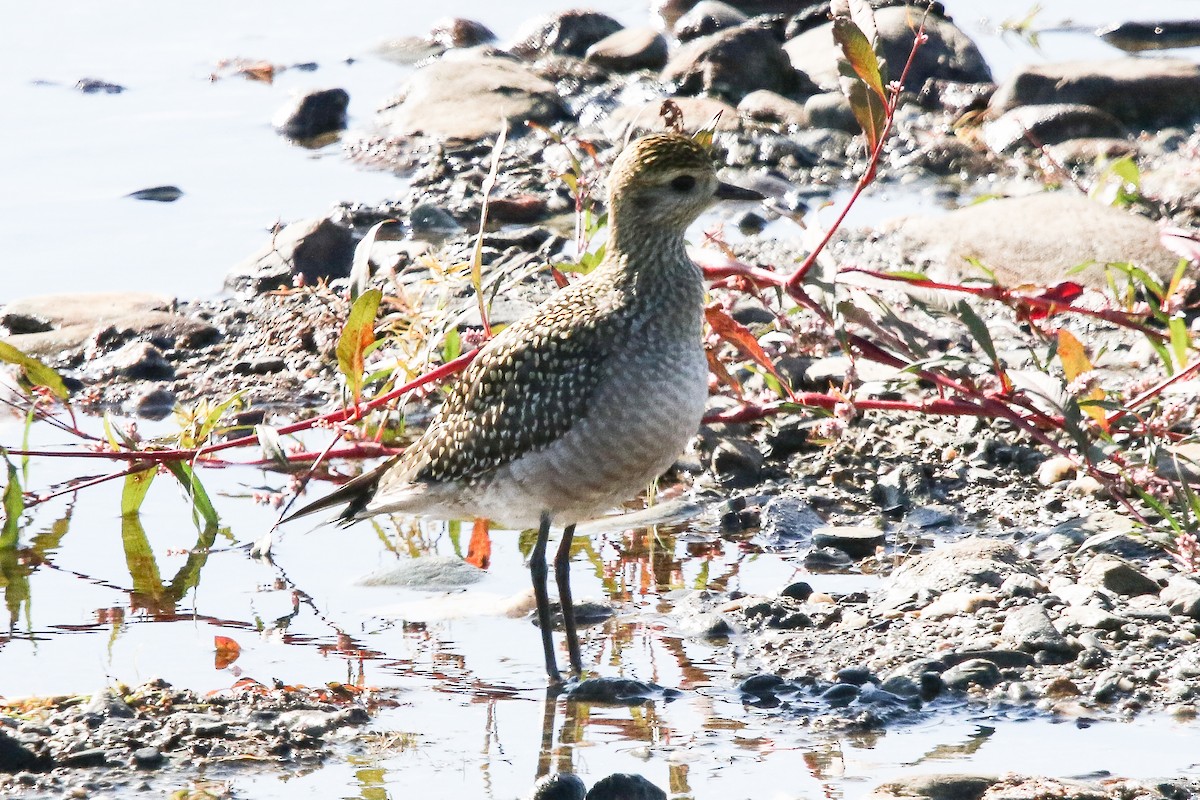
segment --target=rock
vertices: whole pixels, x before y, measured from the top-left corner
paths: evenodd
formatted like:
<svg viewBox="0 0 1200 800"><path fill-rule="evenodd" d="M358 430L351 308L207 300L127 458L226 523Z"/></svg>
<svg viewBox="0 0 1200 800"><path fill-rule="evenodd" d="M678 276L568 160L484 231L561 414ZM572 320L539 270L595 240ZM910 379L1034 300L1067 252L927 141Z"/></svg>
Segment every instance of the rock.
<svg viewBox="0 0 1200 800"><path fill-rule="evenodd" d="M173 377L175 373L174 367L166 359L162 351L148 342L135 341L129 343L112 353L88 363L85 370L88 375L103 379L121 377L137 381L150 381L167 380Z"/></svg>
<svg viewBox="0 0 1200 800"><path fill-rule="evenodd" d="M615 773L598 781L587 793L586 800L666 800L667 796L665 792L645 778L639 775L620 773Z"/></svg>
<svg viewBox="0 0 1200 800"><path fill-rule="evenodd" d="M529 194L519 194L519 195L496 197L489 201L488 211L489 221L500 223L505 223L527 225L544 219L548 213L547 204L544 198Z"/></svg>
<svg viewBox="0 0 1200 800"><path fill-rule="evenodd" d="M993 97L990 106L995 113L1002 113L1023 105L1066 103L1094 106L1133 128L1145 128L1188 123L1200 115L1200 64L1181 59L1139 58L1120 58L1110 60L1065 62L1030 65L1019 71L1002 84Z"/></svg>
<svg viewBox="0 0 1200 800"><path fill-rule="evenodd" d="M858 526L827 526L818 528L813 531L813 544L818 547L832 547L842 551L854 558L863 558L873 555L878 547L884 547L886 540L886 534L878 528Z"/></svg>
<svg viewBox="0 0 1200 800"><path fill-rule="evenodd" d="M119 94L127 90L125 87L117 84L94 78L84 78L77 81L74 88L79 91L86 94Z"/></svg>
<svg viewBox="0 0 1200 800"><path fill-rule="evenodd" d="M506 118L511 128L510 135L519 135L525 131L525 120L546 124L566 118L568 114L554 85L536 74L527 65L501 58L481 56L454 60L440 60L416 71L405 86L401 103L381 113L380 122L389 134L399 136L423 136L454 141L474 141L498 134L501 117Z"/></svg>
<svg viewBox="0 0 1200 800"><path fill-rule="evenodd" d="M984 689L992 688L1001 682L1002 677L998 668L992 661L984 659L972 659L956 665L946 670L941 676L942 680L947 688L957 691L966 691L974 685Z"/></svg>
<svg viewBox="0 0 1200 800"><path fill-rule="evenodd" d="M639 705L657 698L678 696L679 691L666 689L656 684L621 678L599 677L586 679L575 684L567 690L566 696L576 702L595 703L613 705Z"/></svg>
<svg viewBox="0 0 1200 800"><path fill-rule="evenodd" d="M1001 632L1001 637L1023 651L1034 653L1046 651L1056 654L1073 655L1077 648L1073 648L1069 642L1054 626L1041 605L1027 605L1009 610Z"/></svg>
<svg viewBox="0 0 1200 800"><path fill-rule="evenodd" d="M749 93L738 103L737 111L744 118L753 121L799 127L807 127L810 123L808 111L804 105L770 90L761 89Z"/></svg>
<svg viewBox="0 0 1200 800"><path fill-rule="evenodd" d="M688 43L672 57L662 72L661 79L676 84L678 92L687 95L709 94L736 103L752 91L764 89L786 94L796 83L793 67L782 48L769 33L757 27L745 26L724 30Z"/></svg>
<svg viewBox="0 0 1200 800"><path fill-rule="evenodd" d="M797 0L727 0L729 5L747 17L769 14L794 14L804 3ZM698 4L699 0L653 0L651 5L654 12L663 19L668 28L673 27L683 15Z"/></svg>
<svg viewBox="0 0 1200 800"><path fill-rule="evenodd" d="M1103 588L1111 592L1125 596L1150 595L1158 595L1160 591L1159 585L1145 575L1130 563L1118 557L1107 554L1102 554L1095 557L1081 570L1080 579L1081 584Z"/></svg>
<svg viewBox="0 0 1200 800"><path fill-rule="evenodd" d="M810 571L819 572L838 571L848 567L854 563L852 558L842 550L829 547L819 547L811 550L805 554L802 564Z"/></svg>
<svg viewBox="0 0 1200 800"><path fill-rule="evenodd" d="M184 192L176 186L170 185L161 185L138 190L130 193L125 196L134 199L153 202L173 202L183 196Z"/></svg>
<svg viewBox="0 0 1200 800"><path fill-rule="evenodd" d="M1126 134L1123 125L1113 115L1092 106L1075 104L1057 103L1019 106L1008 111L984 126L984 142L996 153L1011 153L1023 148L1057 144L1077 138L1121 138Z"/></svg>
<svg viewBox="0 0 1200 800"><path fill-rule="evenodd" d="M753 442L738 438L725 438L718 442L713 450L710 461L711 470L717 474L725 487L750 486L756 482L763 466L764 458Z"/></svg>
<svg viewBox="0 0 1200 800"><path fill-rule="evenodd" d="M147 387L130 399L128 410L137 415L152 420L160 420L165 418L179 402L175 393L170 390L160 386Z"/></svg>
<svg viewBox="0 0 1200 800"><path fill-rule="evenodd" d="M1104 264L1132 262L1156 275L1170 277L1179 259L1159 243L1159 227L1148 219L1104 205L1072 192L1051 192L1022 197L991 200L935 217L904 217L881 226L889 241L905 253L904 261L918 267L935 280L954 282L979 275L968 260L977 260L995 273L999 284L1009 286L1024 284L1052 286L1068 279L1100 290L1108 288ZM1079 272L1071 272L1081 264L1095 264Z"/></svg>
<svg viewBox="0 0 1200 800"><path fill-rule="evenodd" d="M1167 604L1172 613L1189 617L1200 620L1200 583L1192 578L1181 575L1174 575L1169 580L1168 584L1161 592L1159 596L1162 601Z"/></svg>
<svg viewBox="0 0 1200 800"><path fill-rule="evenodd" d="M804 104L805 112L808 116L810 125L815 128L824 128L856 134L861 130L846 96L841 91L818 92L807 98Z"/></svg>
<svg viewBox="0 0 1200 800"><path fill-rule="evenodd" d="M135 710L113 690L108 687L95 693L85 708L85 713L97 714L106 719L113 718L130 719L136 716Z"/></svg>
<svg viewBox="0 0 1200 800"><path fill-rule="evenodd" d="M395 567L373 573L359 580L358 584L364 586L399 586L418 589L436 589L459 588L473 584L482 579L486 573L482 570L456 557L450 556L426 556L401 562Z"/></svg>
<svg viewBox="0 0 1200 800"><path fill-rule="evenodd" d="M975 44L963 31L942 16L931 14L927 19L926 32L929 39L917 52L908 76L907 88L918 91L930 78L970 83L991 82L991 72ZM798 35L783 46L795 67L826 89L837 89L839 84L838 62L841 52L832 35L832 22L825 22ZM875 21L891 76L895 78L907 60L913 45L912 12L907 6L879 8L875 12Z"/></svg>
<svg viewBox="0 0 1200 800"><path fill-rule="evenodd" d="M523 58L532 60L542 55L554 53L582 58L592 45L621 30L622 26L618 21L605 14L587 10L568 10L534 20L524 27L516 37L517 44L511 48L512 52Z"/></svg>
<svg viewBox="0 0 1200 800"><path fill-rule="evenodd" d="M1003 596L1011 598L1022 597L1034 597L1046 593L1049 589L1044 582L1035 576L1023 573L1016 573L1006 578L1000 586L1000 592Z"/></svg>
<svg viewBox="0 0 1200 800"><path fill-rule="evenodd" d="M617 72L631 72L645 69L658 71L664 67L668 59L668 45L666 39L655 30L645 27L637 27L618 31L593 44L587 50L584 60Z"/></svg>
<svg viewBox="0 0 1200 800"><path fill-rule="evenodd" d="M1064 456L1052 456L1044 461L1038 468L1036 475L1038 483L1043 486L1048 487L1073 476L1076 470L1076 464L1071 458Z"/></svg>
<svg viewBox="0 0 1200 800"><path fill-rule="evenodd" d="M473 20L461 18L447 18L434 24L426 37L428 41L445 49L468 48L483 45L496 41L496 36L488 27L481 23Z"/></svg>
<svg viewBox="0 0 1200 800"><path fill-rule="evenodd" d="M656 100L640 105L622 106L613 111L603 123L603 130L606 136L615 141L652 132L662 132L670 129L659 112L663 101ZM699 130L711 124L717 118L716 131L733 131L740 127L738 113L734 107L722 101L706 97L672 97L671 101L682 111L681 125L686 132Z"/></svg>
<svg viewBox="0 0 1200 800"><path fill-rule="evenodd" d="M171 312L150 311L139 314L132 314L109 321L94 331L88 341L85 357L93 358L102 353L136 340L144 340L164 349L178 349L187 350L201 348L216 342L221 336L219 329L207 322L189 315Z"/></svg>
<svg viewBox="0 0 1200 800"><path fill-rule="evenodd" d="M527 796L527 800L585 800L586 787L583 781L577 775L566 773L544 776L536 782Z"/></svg>
<svg viewBox="0 0 1200 800"><path fill-rule="evenodd" d="M1089 605L1072 605L1064 608L1059 618L1060 623L1065 627L1077 626L1084 630L1099 630L1116 631L1129 622L1127 619L1114 615L1100 607L1088 604Z"/></svg>
<svg viewBox="0 0 1200 800"><path fill-rule="evenodd" d="M346 127L349 94L341 88L332 89L310 90L294 98L286 105L279 109L272 121L273 126L281 133L293 139L305 140L342 130Z"/></svg>
<svg viewBox="0 0 1200 800"><path fill-rule="evenodd" d="M444 209L431 203L420 203L411 210L407 218L408 225L415 236L425 236L432 235L440 238L462 232L464 228Z"/></svg>
<svg viewBox="0 0 1200 800"><path fill-rule="evenodd" d="M984 592L968 589L958 589L943 593L920 611L921 619L938 619L956 617L962 614L972 614L984 607L995 607L998 603L998 596L991 592Z"/></svg>
<svg viewBox="0 0 1200 800"><path fill-rule="evenodd" d="M760 516L761 537L772 545L793 544L808 541L816 529L823 527L826 523L825 518L805 500L793 494L786 493L771 498L762 509Z"/></svg>
<svg viewBox="0 0 1200 800"><path fill-rule="evenodd" d="M1200 46L1200 20L1158 20L1156 21L1130 21L1109 25L1095 31L1095 35L1107 43L1126 52L1137 52L1188 47Z"/></svg>
<svg viewBox="0 0 1200 800"><path fill-rule="evenodd" d="M933 774L899 778L884 783L877 787L862 800L898 800L902 798L919 800L923 798L929 800L980 800L988 789L997 783L999 778L993 777L953 774Z"/></svg>
<svg viewBox="0 0 1200 800"><path fill-rule="evenodd" d="M39 754L29 745L17 739L4 728L0 726L0 775L24 772L43 771L49 769L52 765L50 758L43 754Z"/></svg>
<svg viewBox="0 0 1200 800"><path fill-rule="evenodd" d="M973 537L939 547L933 551L911 558L900 566L877 598L877 610L882 613L909 608L921 608L929 604L937 594L960 588L1000 587L1007 578L1018 573L1033 574L1032 570L1010 544L979 537Z"/></svg>
<svg viewBox="0 0 1200 800"><path fill-rule="evenodd" d="M161 765L165 758L159 748L152 746L135 749L130 756L137 767L145 769L150 769Z"/></svg>
<svg viewBox="0 0 1200 800"><path fill-rule="evenodd" d="M719 0L701 0L675 22L673 32L676 38L683 42L710 35L718 31L740 25L750 19L739 10Z"/></svg>
<svg viewBox="0 0 1200 800"><path fill-rule="evenodd" d="M236 267L226 276L225 285L228 290L247 295L259 294L292 285L296 276L302 276L305 283L312 284L322 279L329 280L348 276L353 256L354 245L350 232L326 218L299 221L288 225L258 252Z"/></svg>
<svg viewBox="0 0 1200 800"><path fill-rule="evenodd" d="M0 323L12 333L33 333L79 325L95 326L100 323L154 311L166 311L171 307L172 299L162 295L132 292L58 294L36 296L13 301L4 305L0 317Z"/></svg>

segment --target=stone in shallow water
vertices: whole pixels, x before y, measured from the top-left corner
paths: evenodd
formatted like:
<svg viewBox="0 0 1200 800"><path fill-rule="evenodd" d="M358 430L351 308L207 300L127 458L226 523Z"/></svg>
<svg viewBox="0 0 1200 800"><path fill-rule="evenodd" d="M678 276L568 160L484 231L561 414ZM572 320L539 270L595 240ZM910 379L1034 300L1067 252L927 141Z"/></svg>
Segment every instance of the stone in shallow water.
<svg viewBox="0 0 1200 800"><path fill-rule="evenodd" d="M357 584L365 586L400 586L419 589L433 589L454 588L474 584L483 578L484 571L455 557L449 556L426 556L403 562L394 568L374 573L359 580Z"/></svg>
<svg viewBox="0 0 1200 800"><path fill-rule="evenodd" d="M560 773L553 775L543 776L534 785L527 796L528 800L585 800L586 787L583 781L577 775L566 773Z"/></svg>
<svg viewBox="0 0 1200 800"><path fill-rule="evenodd" d="M310 139L345 129L349 96L346 90L339 88L330 89L311 90L295 97L278 111L272 121L273 126L281 133L290 138L299 140Z"/></svg>

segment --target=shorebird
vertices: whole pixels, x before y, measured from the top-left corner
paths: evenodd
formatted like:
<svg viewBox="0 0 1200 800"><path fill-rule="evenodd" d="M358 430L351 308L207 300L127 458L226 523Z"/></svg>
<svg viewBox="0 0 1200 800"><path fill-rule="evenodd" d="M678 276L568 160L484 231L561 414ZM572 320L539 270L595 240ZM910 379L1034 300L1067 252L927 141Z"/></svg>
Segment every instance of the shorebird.
<svg viewBox="0 0 1200 800"><path fill-rule="evenodd" d="M708 393L708 369L702 342L704 291L701 272L685 253L684 230L716 199L762 199L760 194L719 181L707 146L678 134L655 134L633 141L617 157L609 177L609 232L605 259L590 273L553 294L529 316L510 325L485 344L460 375L427 430L399 456L296 512L289 519L345 503L340 519L347 523L382 513L399 513L453 520L487 518L509 527L538 529L530 565L547 672L551 684L559 684L547 587L546 553L551 526L564 528L554 563L572 673L580 674L582 665L569 583L570 549L576 523L595 518L641 492L672 464L698 429Z"/></svg>

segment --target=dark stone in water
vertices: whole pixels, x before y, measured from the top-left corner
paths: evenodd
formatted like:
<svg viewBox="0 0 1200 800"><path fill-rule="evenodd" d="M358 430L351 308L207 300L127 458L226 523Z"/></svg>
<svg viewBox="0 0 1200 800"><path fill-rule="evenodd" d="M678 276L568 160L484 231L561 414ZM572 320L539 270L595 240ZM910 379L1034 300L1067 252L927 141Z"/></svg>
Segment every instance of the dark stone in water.
<svg viewBox="0 0 1200 800"><path fill-rule="evenodd" d="M125 87L98 79L90 78L82 78L75 84L75 88L83 93L92 94L102 93L107 94L118 94L127 91Z"/></svg>
<svg viewBox="0 0 1200 800"><path fill-rule="evenodd" d="M789 585L780 592L780 596L787 597L803 602L807 600L813 593L813 588L806 582L801 581Z"/></svg>
<svg viewBox="0 0 1200 800"><path fill-rule="evenodd" d="M544 776L537 781L528 796L529 800L585 800L586 787L583 781L577 775L566 773L561 773L553 775Z"/></svg>
<svg viewBox="0 0 1200 800"><path fill-rule="evenodd" d="M667 796L665 792L645 778L639 775L624 773L615 773L598 781L586 795L586 800L666 800Z"/></svg>
<svg viewBox="0 0 1200 800"><path fill-rule="evenodd" d="M876 682L877 679L873 672L864 667L847 667L838 671L835 676L838 682L858 686L862 686L869 682Z"/></svg>
<svg viewBox="0 0 1200 800"><path fill-rule="evenodd" d="M183 196L184 192L176 186L170 185L164 185L144 189L132 192L126 196L133 199L156 202L173 202Z"/></svg>
<svg viewBox="0 0 1200 800"><path fill-rule="evenodd" d="M345 129L349 95L341 87L307 92L291 101L278 111L272 123L277 130L292 139L303 140L311 139Z"/></svg>
<svg viewBox="0 0 1200 800"><path fill-rule="evenodd" d="M823 692L821 695L821 700L835 708L845 707L857 699L860 693L859 687L848 683L837 683Z"/></svg>
<svg viewBox="0 0 1200 800"><path fill-rule="evenodd" d="M639 705L658 698L671 699L682 694L677 690L668 689L653 683L646 683L630 679L599 677L584 680L570 687L565 694L572 701L614 705Z"/></svg>
<svg viewBox="0 0 1200 800"><path fill-rule="evenodd" d="M1127 52L1136 52L1200 46L1200 20L1155 21L1131 21L1104 27L1097 30L1094 34L1111 45Z"/></svg>

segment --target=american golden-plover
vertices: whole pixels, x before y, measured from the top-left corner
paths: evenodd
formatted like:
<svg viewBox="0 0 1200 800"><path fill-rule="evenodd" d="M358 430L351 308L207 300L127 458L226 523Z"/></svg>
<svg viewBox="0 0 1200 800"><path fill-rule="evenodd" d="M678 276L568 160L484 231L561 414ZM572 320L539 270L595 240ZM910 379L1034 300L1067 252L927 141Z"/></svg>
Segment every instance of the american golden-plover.
<svg viewBox="0 0 1200 800"><path fill-rule="evenodd" d="M760 194L719 182L707 147L678 134L655 134L633 141L618 157L609 176L609 234L605 258L595 270L554 294L527 317L509 326L485 344L457 380L429 427L403 454L295 513L293 517L345 503L341 519L348 522L383 513L401 513L445 519L487 518L511 527L538 528L530 564L547 672L552 683L559 683L547 589L546 549L551 525L564 527L554 563L572 672L579 674L582 665L569 584L570 547L576 523L597 517L639 493L671 465L698 429L708 393L708 369L702 342L704 291L701 272L685 253L684 230L716 199L761 199Z"/></svg>

